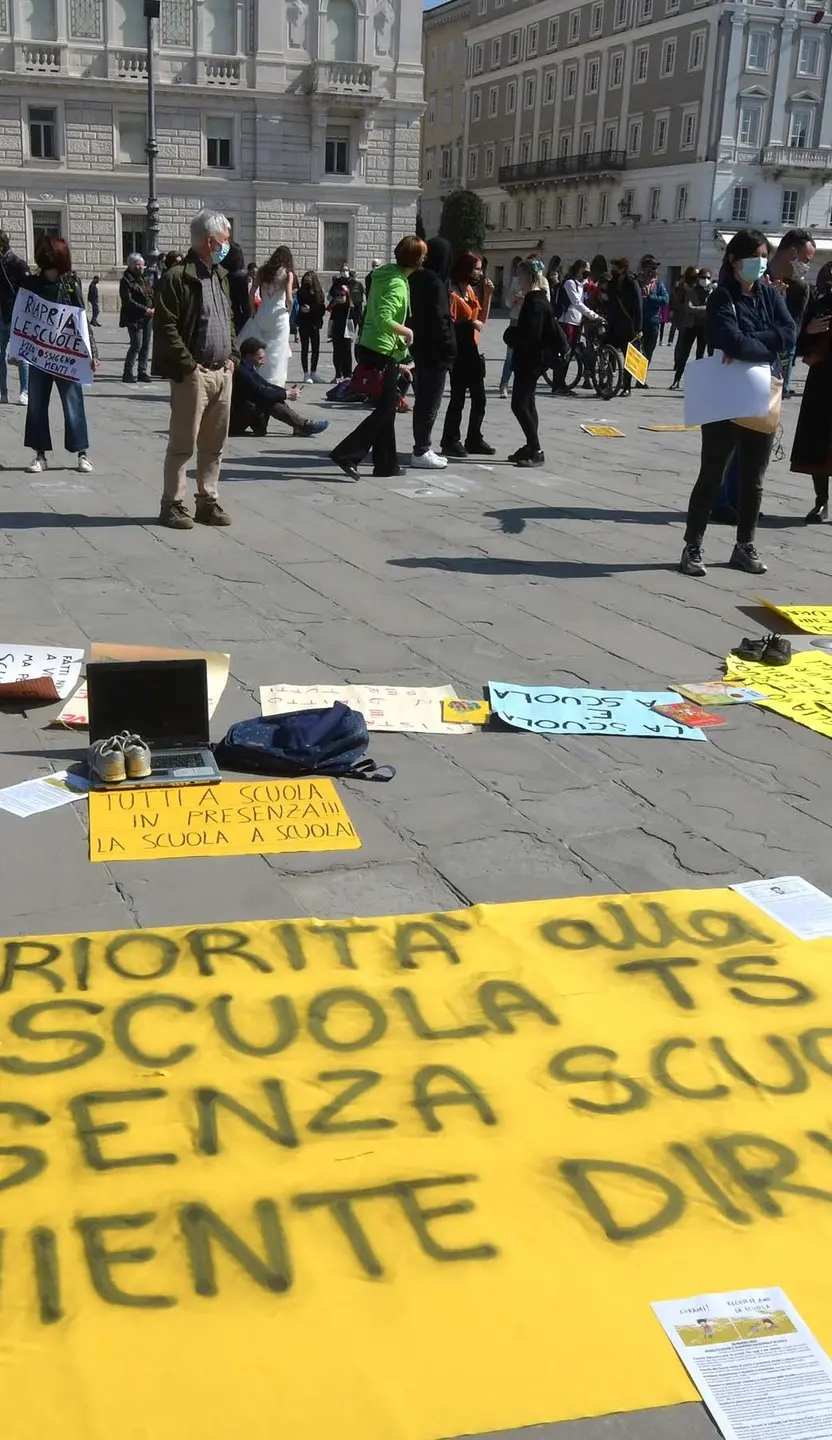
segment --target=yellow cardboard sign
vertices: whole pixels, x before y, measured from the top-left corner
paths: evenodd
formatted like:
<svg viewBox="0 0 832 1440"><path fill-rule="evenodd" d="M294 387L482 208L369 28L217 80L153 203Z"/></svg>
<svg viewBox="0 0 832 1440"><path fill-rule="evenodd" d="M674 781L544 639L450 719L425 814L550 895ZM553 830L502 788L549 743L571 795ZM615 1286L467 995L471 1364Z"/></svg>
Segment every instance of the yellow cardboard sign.
<svg viewBox="0 0 832 1440"><path fill-rule="evenodd" d="M832 605L778 605L761 597L760 603L789 621L795 628L805 633L817 635L832 635Z"/></svg>
<svg viewBox="0 0 832 1440"><path fill-rule="evenodd" d="M595 437L613 437L624 438L625 433L614 426L599 424L590 424L582 423L580 427L583 432Z"/></svg>
<svg viewBox="0 0 832 1440"><path fill-rule="evenodd" d="M821 650L795 653L787 666L778 667L742 660L731 654L726 661L726 681L750 686L765 693L766 697L755 703L832 739L832 657Z"/></svg>
<svg viewBox="0 0 832 1440"><path fill-rule="evenodd" d="M442 722L457 725L464 724L483 725L487 723L492 713L490 704L487 700L469 701L454 699L443 699L442 704Z"/></svg>
<svg viewBox="0 0 832 1440"><path fill-rule="evenodd" d="M302 919L0 941L0 1198L4 1430L13 1440L181 1440L185 1437L312 1440L429 1440L693 1400L696 1394L649 1308L654 1298L741 1289L754 1277L775 1276L828 1351L832 1346L826 1255L832 1238L832 986L828 942L800 943L735 892L716 890L569 899L333 923Z"/></svg>
<svg viewBox="0 0 832 1440"><path fill-rule="evenodd" d="M330 779L279 780L271 778L241 783L224 782L210 786L126 788L90 792L90 861L102 862L357 849L362 845L337 790Z"/></svg>
<svg viewBox="0 0 832 1440"><path fill-rule="evenodd" d="M630 342L625 353L624 369L639 382L643 384L646 379L649 363L646 356L634 345Z"/></svg>

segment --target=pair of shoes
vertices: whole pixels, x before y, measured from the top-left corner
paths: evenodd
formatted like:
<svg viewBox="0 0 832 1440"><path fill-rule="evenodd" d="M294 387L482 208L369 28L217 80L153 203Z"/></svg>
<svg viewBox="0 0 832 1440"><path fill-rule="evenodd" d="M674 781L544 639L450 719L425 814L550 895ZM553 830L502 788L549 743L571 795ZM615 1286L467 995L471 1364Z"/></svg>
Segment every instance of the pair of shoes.
<svg viewBox="0 0 832 1440"><path fill-rule="evenodd" d="M194 520L181 501L169 501L163 500L160 507L159 523L167 528L179 530L191 530L194 526Z"/></svg>
<svg viewBox="0 0 832 1440"><path fill-rule="evenodd" d="M504 400L509 398L509 393L507 387L501 385L498 394L499 398Z"/></svg>
<svg viewBox="0 0 832 1440"><path fill-rule="evenodd" d="M374 468L372 474L374 478L390 478L403 476L407 473L404 467L397 465L392 470L386 471Z"/></svg>
<svg viewBox="0 0 832 1440"><path fill-rule="evenodd" d="M707 570L704 563L702 549L699 544L685 544L682 554L679 568L681 572L686 575L699 578L707 575Z"/></svg>
<svg viewBox="0 0 832 1440"><path fill-rule="evenodd" d="M339 468L347 479L353 482L359 481L361 477L360 473L355 465L350 462L341 460L333 451L330 455L331 461Z"/></svg>
<svg viewBox="0 0 832 1440"><path fill-rule="evenodd" d="M448 444L442 442L441 455L446 458L464 459L468 457L468 450L459 442L455 442Z"/></svg>
<svg viewBox="0 0 832 1440"><path fill-rule="evenodd" d="M77 468L78 472L83 473L93 473L93 467L86 453L79 453L78 457Z"/></svg>
<svg viewBox="0 0 832 1440"><path fill-rule="evenodd" d="M782 666L790 663L792 656L791 644L786 637L772 633L766 636L753 638L745 637L739 645L731 652L743 660Z"/></svg>
<svg viewBox="0 0 832 1440"><path fill-rule="evenodd" d="M231 519L214 496L196 495L195 518L196 523L212 526L228 527L231 523Z"/></svg>
<svg viewBox="0 0 832 1440"><path fill-rule="evenodd" d="M545 457L544 452L540 451L530 452L515 462L519 468L529 468L542 466L545 462Z"/></svg>
<svg viewBox="0 0 832 1440"><path fill-rule="evenodd" d="M138 378L138 383L146 384L153 383L152 378L149 374L145 373L140 373L137 378Z"/></svg>
<svg viewBox="0 0 832 1440"><path fill-rule="evenodd" d="M35 458L28 467L26 467L25 473L29 473L36 474L44 472L48 469L48 461L45 453L38 453Z"/></svg>
<svg viewBox="0 0 832 1440"><path fill-rule="evenodd" d="M329 422L325 420L310 420L305 422L302 426L298 427L293 430L293 437L298 438L308 438L324 432L329 427Z"/></svg>
<svg viewBox="0 0 832 1440"><path fill-rule="evenodd" d="M806 516L806 524L817 523L825 523L828 518L828 502L818 502Z"/></svg>
<svg viewBox="0 0 832 1440"><path fill-rule="evenodd" d="M411 468L422 469L441 469L446 468L448 463L447 458L438 454L431 449L429 449L421 454L413 453L411 459Z"/></svg>
<svg viewBox="0 0 832 1440"><path fill-rule="evenodd" d="M481 438L475 441L467 440L464 448L468 455L480 455L493 456L496 452L495 448L486 442Z"/></svg>
<svg viewBox="0 0 832 1440"><path fill-rule="evenodd" d="M122 377L122 383L129 384L133 384L137 383L136 378L133 374L124 373Z"/></svg>
<svg viewBox="0 0 832 1440"><path fill-rule="evenodd" d="M303 383L313 383L313 377L311 372L305 372L303 376Z"/></svg>
<svg viewBox="0 0 832 1440"><path fill-rule="evenodd" d="M88 753L87 763L90 776L97 778L107 785L120 783L127 779L136 779L149 777L152 772L150 750L140 736L126 731L94 743Z"/></svg>
<svg viewBox="0 0 832 1440"><path fill-rule="evenodd" d="M759 575L767 572L767 567L759 555L752 542L736 542L728 564L733 568L740 569L747 573Z"/></svg>
<svg viewBox="0 0 832 1440"><path fill-rule="evenodd" d="M20 394L18 401L18 406L28 406L29 401L28 392L24 391Z"/></svg>

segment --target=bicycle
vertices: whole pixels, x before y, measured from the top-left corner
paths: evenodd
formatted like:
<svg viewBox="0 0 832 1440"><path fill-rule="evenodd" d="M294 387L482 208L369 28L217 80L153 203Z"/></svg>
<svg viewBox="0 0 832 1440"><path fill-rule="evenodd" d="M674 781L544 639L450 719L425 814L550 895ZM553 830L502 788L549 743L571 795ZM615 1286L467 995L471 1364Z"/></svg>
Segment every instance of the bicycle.
<svg viewBox="0 0 832 1440"><path fill-rule="evenodd" d="M543 377L550 385L553 393L572 393L588 378L600 399L607 401L618 395L622 387L624 375L623 361L619 351L606 340L606 329L603 323L581 326L574 339L570 341L561 323L555 319L555 327L561 343L559 356L554 358Z"/></svg>

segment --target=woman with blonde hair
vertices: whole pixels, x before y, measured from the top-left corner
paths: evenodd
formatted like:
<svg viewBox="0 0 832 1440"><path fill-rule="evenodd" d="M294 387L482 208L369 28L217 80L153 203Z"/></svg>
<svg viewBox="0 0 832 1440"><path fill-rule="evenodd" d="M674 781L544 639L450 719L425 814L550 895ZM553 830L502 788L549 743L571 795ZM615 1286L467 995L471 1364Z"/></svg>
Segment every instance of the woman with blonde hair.
<svg viewBox="0 0 832 1440"><path fill-rule="evenodd" d="M287 246L280 246L259 270L255 282L255 294L259 293L260 304L238 335L239 342L249 338L257 338L266 349L266 359L260 370L261 375L268 383L285 388L291 354L289 321L295 283L293 254Z"/></svg>
<svg viewBox="0 0 832 1440"><path fill-rule="evenodd" d="M535 395L537 380L545 368L547 352L555 345L555 326L551 311L547 281L541 262L525 260L518 266L517 277L524 296L517 323L506 335L514 356L514 380L511 402L512 412L523 430L526 444L508 458L522 468L541 466L545 458L539 444L538 423Z"/></svg>

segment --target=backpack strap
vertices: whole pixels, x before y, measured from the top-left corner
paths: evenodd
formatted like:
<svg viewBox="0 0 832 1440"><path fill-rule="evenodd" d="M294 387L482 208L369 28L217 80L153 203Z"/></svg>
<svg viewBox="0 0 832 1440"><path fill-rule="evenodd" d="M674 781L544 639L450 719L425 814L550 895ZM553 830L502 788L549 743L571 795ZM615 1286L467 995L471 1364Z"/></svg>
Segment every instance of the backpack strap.
<svg viewBox="0 0 832 1440"><path fill-rule="evenodd" d="M396 771L395 767L391 765L378 766L371 758L366 757L358 761L338 778L352 778L373 781L386 782L394 778Z"/></svg>

